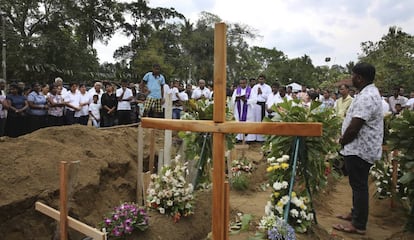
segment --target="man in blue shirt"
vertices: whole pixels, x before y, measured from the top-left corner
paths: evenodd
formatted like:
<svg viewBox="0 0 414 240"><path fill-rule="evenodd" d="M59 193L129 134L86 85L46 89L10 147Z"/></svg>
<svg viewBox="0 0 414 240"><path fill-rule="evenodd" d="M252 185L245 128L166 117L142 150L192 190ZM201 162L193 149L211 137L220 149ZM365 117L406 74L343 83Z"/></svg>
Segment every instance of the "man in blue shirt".
<svg viewBox="0 0 414 240"><path fill-rule="evenodd" d="M144 89L146 84L148 92L144 107L144 117L148 117L148 116L161 118L163 115L163 110L162 105L164 102L164 96L163 85L165 84L165 80L164 76L160 72L160 64L153 64L152 68L152 72L149 72L144 75L142 83L140 89Z"/></svg>

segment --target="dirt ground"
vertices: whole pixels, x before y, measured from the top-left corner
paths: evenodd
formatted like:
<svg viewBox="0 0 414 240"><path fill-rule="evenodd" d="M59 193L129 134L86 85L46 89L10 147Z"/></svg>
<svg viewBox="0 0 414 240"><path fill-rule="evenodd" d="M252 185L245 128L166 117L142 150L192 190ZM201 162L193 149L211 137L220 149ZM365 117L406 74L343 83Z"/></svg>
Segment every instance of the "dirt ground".
<svg viewBox="0 0 414 240"><path fill-rule="evenodd" d="M69 206L69 215L95 227L113 207L124 201L136 201L137 143L137 129L132 127L102 130L80 126L65 126L38 130L31 134L14 139L8 138L0 138L0 239L13 240L43 239L51 240L56 233L56 221L34 210L34 202L40 201L57 209L59 196L59 161L79 161L71 171L72 184ZM339 233L331 230L331 224L341 222L333 217L336 213L346 213L350 207L350 190L345 177L325 191L318 194L315 203L318 223L309 234L300 234L297 239L414 239L414 235L401 232L404 221L404 211L397 207L391 209L389 200L381 200L371 199L370 216L367 235L362 237ZM195 214L176 223L169 217L150 211L150 226L146 232L133 235L128 239L165 239L169 240L180 239L205 239L211 228L211 192L206 190L196 192ZM270 189L264 190L259 186L266 182L265 172L266 166L262 156L259 144L252 144L246 154L247 158L256 163L257 168L251 179L250 189L244 192L230 191L231 219L239 212L254 215L249 231L231 235L230 239L247 239L255 234L257 222L264 213L264 207L269 198ZM163 135L161 131L156 131L156 151L163 143ZM145 132L144 161L148 159L149 144L147 131ZM70 239L83 239L85 236L70 230ZM144 169L148 169L148 165L144 165Z"/></svg>

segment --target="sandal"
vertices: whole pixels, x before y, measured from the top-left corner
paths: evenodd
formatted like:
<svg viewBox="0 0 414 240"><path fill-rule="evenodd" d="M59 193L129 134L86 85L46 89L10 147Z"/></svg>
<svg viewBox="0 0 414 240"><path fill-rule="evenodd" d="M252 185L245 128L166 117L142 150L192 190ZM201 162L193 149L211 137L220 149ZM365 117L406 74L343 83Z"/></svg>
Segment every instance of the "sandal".
<svg viewBox="0 0 414 240"><path fill-rule="evenodd" d="M348 221L352 221L352 215L350 214L342 214L334 216L339 219Z"/></svg>
<svg viewBox="0 0 414 240"><path fill-rule="evenodd" d="M366 230L362 230L355 228L352 224L347 226L340 224L336 224L332 225L332 228L339 231L347 233L355 234L364 235L366 234Z"/></svg>

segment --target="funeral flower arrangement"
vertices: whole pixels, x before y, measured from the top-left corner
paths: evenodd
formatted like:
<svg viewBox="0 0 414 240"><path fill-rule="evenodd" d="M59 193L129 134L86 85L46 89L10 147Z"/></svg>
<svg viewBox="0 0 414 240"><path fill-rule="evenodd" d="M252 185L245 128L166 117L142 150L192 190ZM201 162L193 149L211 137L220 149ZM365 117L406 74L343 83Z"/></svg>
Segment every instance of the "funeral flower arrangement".
<svg viewBox="0 0 414 240"><path fill-rule="evenodd" d="M160 213L172 216L175 223L178 222L182 216L187 216L193 214L193 202L194 198L193 193L193 187L191 183L187 183L185 179L187 172L187 163L182 164L179 160L181 155L177 155L177 158L173 159L170 166L164 166L161 170L159 174L151 174L151 181L147 193L147 204L149 208L156 210Z"/></svg>
<svg viewBox="0 0 414 240"><path fill-rule="evenodd" d="M113 212L106 216L103 221L99 224L103 231L107 233L109 238L120 239L125 238L126 236L131 234L136 229L143 231L147 229L148 225L148 217L147 213L145 209L140 207L134 203L122 203L121 205L114 208Z"/></svg>
<svg viewBox="0 0 414 240"><path fill-rule="evenodd" d="M375 179L375 183L377 188L375 196L381 199L392 197L393 189L392 178L393 168L392 164L388 163L385 161L376 161L374 166L372 167L370 172L372 177ZM407 188L402 185L400 181L397 181L395 192L401 199L406 199L407 193ZM398 177L401 177L402 173L401 172L400 164L397 164L398 167L397 172Z"/></svg>
<svg viewBox="0 0 414 240"><path fill-rule="evenodd" d="M386 140L386 141L390 148L394 150L398 150L398 153L395 159L399 162L401 170L401 177L398 178L398 181L406 187L407 195L407 199L401 199L403 204L408 210L408 218L406 226L406 230L414 231L414 150L413 146L414 138L414 111L404 110L399 116L391 120L390 125L389 135Z"/></svg>
<svg viewBox="0 0 414 240"><path fill-rule="evenodd" d="M266 216L261 219L259 226L259 229L262 229L266 231L266 233L267 239L272 240L296 240L296 236L295 231L292 226L291 226L287 223L281 218L276 217L272 216Z"/></svg>
<svg viewBox="0 0 414 240"><path fill-rule="evenodd" d="M253 172L254 168L254 167L250 161L246 158L240 158L242 159L234 160L231 163L231 171L234 177L235 176L242 174L240 173L245 173L250 174Z"/></svg>
<svg viewBox="0 0 414 240"><path fill-rule="evenodd" d="M242 191L248 189L249 183L249 178L254 169L254 167L250 161L247 158L243 157L242 158L237 160L233 160L231 163L231 172L232 176L231 181L231 185L234 189Z"/></svg>
<svg viewBox="0 0 414 240"><path fill-rule="evenodd" d="M290 173L289 155L283 155L278 158L272 157L267 159L269 166L267 170L269 176L269 180L272 187L272 191L271 200L266 204L265 211L266 216L262 219L274 219L281 218L285 215L286 207L290 200L290 207L288 215L288 223L298 232L306 232L310 226L313 220L313 214L311 211L310 201L305 190L301 195L294 192L289 197L289 185ZM262 224L262 230L265 225ZM266 228L267 231L271 229Z"/></svg>

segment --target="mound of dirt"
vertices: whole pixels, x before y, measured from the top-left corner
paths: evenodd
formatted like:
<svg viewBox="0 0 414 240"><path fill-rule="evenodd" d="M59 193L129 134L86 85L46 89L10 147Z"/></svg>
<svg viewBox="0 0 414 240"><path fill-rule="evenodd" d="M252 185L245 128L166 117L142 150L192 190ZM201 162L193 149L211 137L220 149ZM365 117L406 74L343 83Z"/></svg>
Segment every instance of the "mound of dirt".
<svg viewBox="0 0 414 240"><path fill-rule="evenodd" d="M34 202L39 201L58 209L59 189L59 165L61 161L80 161L73 165L71 172L72 192L69 202L69 215L92 226L97 226L105 214L111 211L113 207L124 201L131 202L136 201L137 157L137 128L96 129L89 127L75 125L42 129L30 134L17 138L0 138L0 151L2 155L0 163L0 215L0 239L16 240L23 239L52 239L56 231L57 223L50 218L34 210ZM145 239L201 239L211 230L211 200L210 193L200 192L195 207L195 215L184 219L175 225L171 218L150 211L150 225L148 231L139 235ZM156 151L163 142L161 131L156 131ZM70 230L70 239L81 239L82 235ZM144 159L148 159L149 141L145 141ZM149 135L144 132L144 139ZM144 170L149 168L144 163Z"/></svg>

